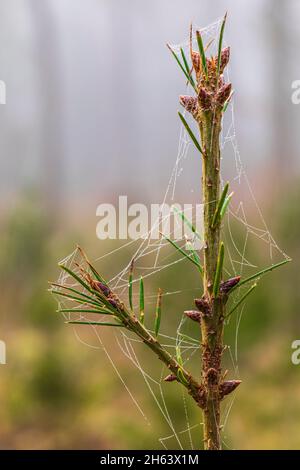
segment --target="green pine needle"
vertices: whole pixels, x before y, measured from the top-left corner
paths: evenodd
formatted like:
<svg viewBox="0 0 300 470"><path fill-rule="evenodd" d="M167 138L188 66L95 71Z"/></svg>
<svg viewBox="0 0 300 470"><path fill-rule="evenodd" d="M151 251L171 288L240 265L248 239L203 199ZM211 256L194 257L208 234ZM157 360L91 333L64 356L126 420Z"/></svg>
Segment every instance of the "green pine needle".
<svg viewBox="0 0 300 470"><path fill-rule="evenodd" d="M134 261L133 259L130 265L129 277L128 286L129 304L131 311L133 311L133 275Z"/></svg>
<svg viewBox="0 0 300 470"><path fill-rule="evenodd" d="M179 211L177 207L176 206L172 206L172 210L179 216L180 216L183 221L195 235L198 239L201 239L201 237L197 231L195 227L185 215L183 211Z"/></svg>
<svg viewBox="0 0 300 470"><path fill-rule="evenodd" d="M194 250L192 243L190 241L186 241L186 249L191 252L191 258L197 263L200 274L203 275L203 271L200 260L198 253Z"/></svg>
<svg viewBox="0 0 300 470"><path fill-rule="evenodd" d="M223 242L221 242L219 252L216 270L213 287L213 293L214 297L217 297L219 290L221 279L223 266L224 258L224 246Z"/></svg>
<svg viewBox="0 0 300 470"><path fill-rule="evenodd" d="M220 69L221 61L221 57L223 40L224 32L227 16L227 11L225 15L226 16L224 16L220 31L218 47L218 54L217 73L217 77L219 78Z"/></svg>
<svg viewBox="0 0 300 470"><path fill-rule="evenodd" d="M185 377L181 368L179 368L177 374L177 376L179 380L183 385L188 386L189 383Z"/></svg>
<svg viewBox="0 0 300 470"><path fill-rule="evenodd" d="M91 313L105 315L110 315L113 313L107 310L95 309L81 309L75 308L73 309L60 309L56 311L59 313Z"/></svg>
<svg viewBox="0 0 300 470"><path fill-rule="evenodd" d="M204 155L200 145L194 134L190 128L187 122L181 112L178 112L178 114L186 130L194 144L199 152L203 155Z"/></svg>
<svg viewBox="0 0 300 470"><path fill-rule="evenodd" d="M154 330L156 338L157 337L159 333L160 326L161 320L161 315L162 311L161 307L162 301L162 290L160 289L159 288L158 292L156 308L155 321Z"/></svg>
<svg viewBox="0 0 300 470"><path fill-rule="evenodd" d="M170 239L166 236L162 234L167 241L181 254L186 258L192 262L194 264L195 264L201 273L203 272L203 269L199 261L195 259L194 258L194 257L189 255L175 242Z"/></svg>
<svg viewBox="0 0 300 470"><path fill-rule="evenodd" d="M234 193L235 192L233 192L229 194L226 198L220 212L220 220L222 220L226 212L232 197Z"/></svg>
<svg viewBox="0 0 300 470"><path fill-rule="evenodd" d="M255 282L250 288L238 301L225 317L226 319L241 305L248 296L249 295L250 295L252 291L256 288L257 284Z"/></svg>
<svg viewBox="0 0 300 470"><path fill-rule="evenodd" d="M113 323L105 322L87 321L79 321L73 320L75 321L67 321L64 323L70 324L87 325L92 326L90 325L97 326L102 326L121 327L126 327L122 324Z"/></svg>
<svg viewBox="0 0 300 470"><path fill-rule="evenodd" d="M72 277L88 291L92 292L92 290L90 286L86 283L84 282L82 278L81 278L75 273L73 271L62 264L59 264L59 267L66 272Z"/></svg>
<svg viewBox="0 0 300 470"><path fill-rule="evenodd" d="M206 77L208 76L207 64L206 59L205 52L203 44L202 37L200 31L196 31L196 35L199 51L201 59L202 65L203 70Z"/></svg>
<svg viewBox="0 0 300 470"><path fill-rule="evenodd" d="M220 215L225 202L226 197L228 192L229 187L229 183L227 182L225 185L220 198L218 202L216 210L213 217L212 224L212 228L214 228L220 223L221 219Z"/></svg>
<svg viewBox="0 0 300 470"><path fill-rule="evenodd" d="M195 83L190 71L186 57L184 52L182 48L180 48L181 54L183 61L186 72L189 78L189 80L188 80L194 89L195 89Z"/></svg>
<svg viewBox="0 0 300 470"><path fill-rule="evenodd" d="M176 61L178 65L184 74L188 81L191 85L195 91L197 91L196 88L195 84L190 74L189 70L188 69L188 73L185 69L177 55L173 50L169 44L167 44L168 49L169 49Z"/></svg>
<svg viewBox="0 0 300 470"><path fill-rule="evenodd" d="M142 276L140 279L139 292L139 318L141 323L144 324L144 311L145 307L144 298L144 284Z"/></svg>
<svg viewBox="0 0 300 470"><path fill-rule="evenodd" d="M178 344L176 347L176 359L178 363L182 368L183 366L183 362L181 354L180 346Z"/></svg>
<svg viewBox="0 0 300 470"><path fill-rule="evenodd" d="M51 291L54 295L58 295L69 299L75 302L82 304L87 304L99 306L101 307L103 305L95 301L89 300L85 300L85 299L81 297L77 297L73 295L66 293L65 293L58 291L53 290Z"/></svg>
<svg viewBox="0 0 300 470"><path fill-rule="evenodd" d="M96 305L102 306L102 302L94 297L83 292L76 290L78 289L71 288L71 287L56 283L51 283L52 287L53 288L49 291L55 295L61 292L54 288L58 288L66 290L67 292L71 292L82 298L82 302L85 303L92 303ZM65 296L67 296L66 293Z"/></svg>
<svg viewBox="0 0 300 470"><path fill-rule="evenodd" d="M230 94L230 95L227 100L224 104L222 112L225 113L231 100L232 96L234 92L232 90Z"/></svg>
<svg viewBox="0 0 300 470"><path fill-rule="evenodd" d="M288 258L276 264L274 264L264 269L245 279L239 282L236 286L231 289L231 293L238 288L247 283L260 277L268 272L270 272L279 267L286 264L292 260L289 258Z"/></svg>
<svg viewBox="0 0 300 470"><path fill-rule="evenodd" d="M107 285L106 281L104 279L97 271L90 262L85 253L80 246L77 245L77 249L78 249L81 255L84 259L90 269L94 275L96 279L100 282L105 283L103 284Z"/></svg>
<svg viewBox="0 0 300 470"><path fill-rule="evenodd" d="M183 362L181 354L180 346L178 344L176 347L176 359L179 366L178 370L177 371L177 376L180 382L186 386L188 385L188 382L183 372Z"/></svg>

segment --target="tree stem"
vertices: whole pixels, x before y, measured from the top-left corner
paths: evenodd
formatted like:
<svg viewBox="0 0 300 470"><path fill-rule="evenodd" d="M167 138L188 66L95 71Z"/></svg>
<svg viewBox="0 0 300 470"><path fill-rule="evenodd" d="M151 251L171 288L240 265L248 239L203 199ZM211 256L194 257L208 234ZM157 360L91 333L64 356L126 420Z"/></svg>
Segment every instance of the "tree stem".
<svg viewBox="0 0 300 470"><path fill-rule="evenodd" d="M214 278L216 273L220 246L220 223L213 227L213 220L220 194L220 157L219 138L221 127L221 110L199 112L199 123L202 145L204 153L202 168L202 195L204 207L204 238L205 242L204 251L204 275L203 279L204 297L210 307L210 314L201 316L202 352L202 381L206 395L206 402L203 412L204 434L204 444L206 450L221 450L220 427L220 397L219 388L221 380L221 360L223 349L223 336L224 300L221 295L214 298L213 293Z"/></svg>

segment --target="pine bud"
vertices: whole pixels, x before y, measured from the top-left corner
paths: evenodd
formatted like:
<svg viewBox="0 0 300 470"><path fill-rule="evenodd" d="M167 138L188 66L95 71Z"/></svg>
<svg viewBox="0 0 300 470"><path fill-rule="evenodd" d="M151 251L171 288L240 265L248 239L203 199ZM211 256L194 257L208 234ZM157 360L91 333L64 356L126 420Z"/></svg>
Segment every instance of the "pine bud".
<svg viewBox="0 0 300 470"><path fill-rule="evenodd" d="M199 322L200 322L201 318L201 314L197 311L192 310L188 311L184 311L184 314L189 318L194 321Z"/></svg>
<svg viewBox="0 0 300 470"><path fill-rule="evenodd" d="M231 92L231 83L224 85L218 90L216 97L216 102L221 106L223 106L229 97Z"/></svg>
<svg viewBox="0 0 300 470"><path fill-rule="evenodd" d="M209 316L211 313L211 308L209 303L206 299L202 298L198 299L195 299L195 304L199 311L205 316Z"/></svg>
<svg viewBox="0 0 300 470"><path fill-rule="evenodd" d="M231 393L240 385L241 381L239 380L228 380L230 381L225 381L220 385L219 394L220 392L220 397L222 398L227 395Z"/></svg>
<svg viewBox="0 0 300 470"><path fill-rule="evenodd" d="M241 276L238 276L234 277L225 281L221 282L220 287L220 292L224 293L225 294L229 293L232 288L236 286L239 282L241 278Z"/></svg>
<svg viewBox="0 0 300 470"><path fill-rule="evenodd" d="M211 109L212 102L212 98L210 94L203 88L201 87L198 94L198 98L200 107L203 111L207 111Z"/></svg>
<svg viewBox="0 0 300 470"><path fill-rule="evenodd" d="M219 89L224 86L225 82L224 77L223 75L220 75L218 80L218 84L217 89Z"/></svg>
<svg viewBox="0 0 300 470"><path fill-rule="evenodd" d="M230 47L225 47L221 52L220 69L220 73L224 73L223 72L229 61L230 55Z"/></svg>
<svg viewBox="0 0 300 470"><path fill-rule="evenodd" d="M95 284L98 290L101 292L107 297L109 296L111 292L109 288L109 287L104 284L100 282L96 282Z"/></svg>
<svg viewBox="0 0 300 470"><path fill-rule="evenodd" d="M165 383L166 382L172 382L177 380L177 379L176 375L172 374L169 375L164 378Z"/></svg>
<svg viewBox="0 0 300 470"><path fill-rule="evenodd" d="M111 298L109 300L110 305L111 304L113 308L118 309L119 307L119 306L116 300L115 300Z"/></svg>
<svg viewBox="0 0 300 470"><path fill-rule="evenodd" d="M181 95L179 98L180 104L189 112L194 116L198 115L197 114L197 110L198 106L197 98L195 97L185 95Z"/></svg>
<svg viewBox="0 0 300 470"><path fill-rule="evenodd" d="M212 57L208 59L207 60L207 64L208 72L209 76L215 75L217 68L217 59L216 57Z"/></svg>
<svg viewBox="0 0 300 470"><path fill-rule="evenodd" d="M192 62L197 78L198 78L201 72L201 61L199 52L193 51L192 50L191 55Z"/></svg>

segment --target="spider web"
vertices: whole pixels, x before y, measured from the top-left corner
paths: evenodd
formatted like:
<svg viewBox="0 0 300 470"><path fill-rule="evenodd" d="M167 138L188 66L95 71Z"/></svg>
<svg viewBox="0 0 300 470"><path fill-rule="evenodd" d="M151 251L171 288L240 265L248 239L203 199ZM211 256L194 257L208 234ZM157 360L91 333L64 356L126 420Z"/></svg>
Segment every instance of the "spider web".
<svg viewBox="0 0 300 470"><path fill-rule="evenodd" d="M236 137L234 107L233 97L224 116L220 150L230 164L230 186L235 193L224 223L224 236L227 263L224 272L229 277L237 275L254 274L263 266L258 266L249 248L254 240L260 254L266 252L269 263L288 258L275 241L270 232L254 194L241 158ZM150 397L157 407L165 424L169 430L168 434L157 439L162 448L194 449L201 446L199 439L201 423L200 413L189 407L190 400L183 387L180 387L183 419L185 426L175 424L178 408L174 409L167 405L168 388L177 386L163 382L167 369L158 364L154 367L139 339L130 333L124 333L121 328L114 328L114 342L107 338L106 332L90 324L96 339L96 346L84 340L81 326L74 326L74 331L78 340L90 347L102 350L141 415L147 424L151 426L151 419L146 412L143 402L129 386L118 368L115 351L117 347L122 354L140 373ZM148 232L139 240L132 240L118 248L103 255L95 260L98 267L106 256L112 263L118 265L118 257L121 250L132 251L127 264L108 281L109 286L122 299L126 300L131 259L135 262L133 287L137 287L141 275L146 283L149 277L159 280L164 271L176 269L193 269L181 263L186 263L185 258L172 251L168 242L164 239L154 240L152 236L160 221L156 220ZM175 354L176 348L180 347L184 365L192 371L196 364L196 375L199 367L200 333L183 314L177 325L174 320L167 325L163 317L160 341L169 352ZM197 171L199 166L199 156L195 163L194 150L190 151L192 144L183 126L180 130L178 149L175 161L162 202L171 205L175 202L178 190L184 174ZM231 373L235 379L239 379L238 360L238 335L245 304L238 309L233 321L235 329L235 338L233 344L226 346L226 353L232 368ZM181 280L176 288L163 293L164 300L185 294L189 295L191 300L202 295L200 282L192 286L182 286ZM222 17L205 28L199 28L206 44L213 40L210 52L216 54L217 42ZM60 262L79 274L85 261L77 250ZM224 403L222 419L223 432L222 437L224 446L229 447L226 436L226 427L235 398L233 393ZM146 290L145 300L146 312L149 316L147 327L151 332L151 312L155 310L156 292ZM58 280L58 284L78 289L78 285L67 273L62 272ZM74 318L74 313L65 313L65 319L93 321L93 315L78 313ZM180 44L171 46L174 51L179 54L182 47L188 58L189 38ZM58 300L60 309L74 308L74 302L60 297ZM241 296L241 292L232 295L233 306ZM138 309L138 294L134 294L134 308ZM240 238L238 242L233 235L238 226ZM161 221L169 224L170 213ZM198 197L198 187L191 191ZM225 73L229 82L229 71ZM78 304L78 310L85 304ZM164 312L165 318L170 312Z"/></svg>

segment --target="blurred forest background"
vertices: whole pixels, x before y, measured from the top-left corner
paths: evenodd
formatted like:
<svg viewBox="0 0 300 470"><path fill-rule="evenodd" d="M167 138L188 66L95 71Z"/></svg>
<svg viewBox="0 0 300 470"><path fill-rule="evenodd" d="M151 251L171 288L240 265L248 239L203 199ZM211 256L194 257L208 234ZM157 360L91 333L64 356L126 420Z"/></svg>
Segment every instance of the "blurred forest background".
<svg viewBox="0 0 300 470"><path fill-rule="evenodd" d="M153 0L149 2L142 0L1 0L0 5L0 77L7 85L7 104L0 106L1 171L0 176L0 277L1 281L0 338L7 344L7 365L0 366L0 448L34 449L89 448L161 448L158 438L171 433L137 373L117 348L111 351L112 357L152 423L147 426L102 351L83 345L55 311L57 306L47 290L47 282L58 277L57 261L71 252L77 242L85 246L93 260L116 246L96 239L96 206L102 202L115 202L120 194L127 194L131 202L161 202L176 155L180 125L177 118L178 95L184 93L182 77L165 46L165 42L178 43L187 38L190 21L205 26L229 11L226 41L233 48L230 75L235 91L235 123L240 152L259 204L275 240L294 261L266 278L247 304L239 332L239 369L243 383L239 389L226 429L226 443L231 448L300 449L300 368L291 363L291 342L300 338L299 239L300 222L299 157L300 107L291 103L292 82L300 78L300 64L298 60L300 5L297 0L226 0ZM166 391L179 430L186 426L182 403L174 386ZM123 268L127 258L126 249L111 264L110 257L96 265L108 278ZM171 298L165 309L176 307L177 316L190 301L188 291L179 298ZM163 285L178 277L181 268L175 268L169 276L165 274L154 281ZM106 341L114 333L105 330ZM167 446L175 448L177 443L171 440ZM227 341L235 341L233 330ZM152 358L142 351L145 361Z"/></svg>

